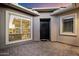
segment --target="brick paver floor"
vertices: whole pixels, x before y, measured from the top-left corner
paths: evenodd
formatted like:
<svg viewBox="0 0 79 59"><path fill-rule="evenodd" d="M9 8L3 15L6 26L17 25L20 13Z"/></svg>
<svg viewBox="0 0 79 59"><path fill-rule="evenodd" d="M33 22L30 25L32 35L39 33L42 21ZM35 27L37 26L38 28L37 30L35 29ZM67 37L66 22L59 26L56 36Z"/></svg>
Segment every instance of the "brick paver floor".
<svg viewBox="0 0 79 59"><path fill-rule="evenodd" d="M27 44L28 43L18 46L14 46L4 49L0 50L0 55L4 55L17 56L70 56L73 55L71 56L75 55L79 55L72 51L73 47L71 46L65 45L60 43L56 43L47 41L48 42L30 42Z"/></svg>

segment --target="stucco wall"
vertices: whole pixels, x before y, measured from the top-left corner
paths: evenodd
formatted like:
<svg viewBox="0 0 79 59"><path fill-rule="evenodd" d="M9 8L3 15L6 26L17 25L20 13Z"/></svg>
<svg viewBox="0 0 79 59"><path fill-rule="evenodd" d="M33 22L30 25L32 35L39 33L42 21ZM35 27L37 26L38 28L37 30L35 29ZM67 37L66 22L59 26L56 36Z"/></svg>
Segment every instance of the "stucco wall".
<svg viewBox="0 0 79 59"><path fill-rule="evenodd" d="M58 40L59 30L59 16L52 16L51 25L51 40L53 41L57 41Z"/></svg>
<svg viewBox="0 0 79 59"><path fill-rule="evenodd" d="M56 30L54 32L55 34L54 34L51 36L56 35L56 33L57 32L58 32L58 36L55 37L59 38L55 40L61 42L74 45L79 46L79 9L73 9L75 10L68 11L64 13L60 14L61 15L51 16L56 19L53 20L56 21L54 25L55 25L53 29L56 28ZM73 13L77 13L77 35L76 36L66 35L60 35L59 31L60 33L59 29L60 31L59 27L60 29L59 22L60 24L59 19L60 21L60 16L72 14ZM59 16L59 18L57 17L58 16Z"/></svg>
<svg viewBox="0 0 79 59"><path fill-rule="evenodd" d="M4 16L4 11L0 6L0 46L1 48L4 44L5 38L5 24L4 26L5 23L5 19L4 21L5 17L4 19L5 14Z"/></svg>
<svg viewBox="0 0 79 59"><path fill-rule="evenodd" d="M12 44L7 45L5 44L6 36L6 10L20 14L27 16L26 17L31 19L32 20L33 20L33 16L22 12L14 9L3 6L1 6L0 11L0 48L9 47L7 46L19 45L27 42L25 41L26 42L22 41L24 42L20 42ZM8 21L8 20L7 19L7 21ZM32 24L33 24L33 23L32 22ZM8 24L7 23L7 25L8 25ZM32 29L32 31L33 31L33 30ZM33 38L32 39L33 41Z"/></svg>
<svg viewBox="0 0 79 59"><path fill-rule="evenodd" d="M39 17L34 17L33 24L33 31L34 29L33 33L33 37L34 41L40 41L40 22Z"/></svg>

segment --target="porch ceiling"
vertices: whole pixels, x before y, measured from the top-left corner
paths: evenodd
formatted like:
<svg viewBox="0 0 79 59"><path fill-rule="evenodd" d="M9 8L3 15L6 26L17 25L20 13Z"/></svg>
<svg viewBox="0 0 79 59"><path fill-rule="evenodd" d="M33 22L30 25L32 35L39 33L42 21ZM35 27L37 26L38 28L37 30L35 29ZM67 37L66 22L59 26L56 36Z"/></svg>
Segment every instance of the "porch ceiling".
<svg viewBox="0 0 79 59"><path fill-rule="evenodd" d="M39 12L52 12L60 8L32 8L35 10Z"/></svg>

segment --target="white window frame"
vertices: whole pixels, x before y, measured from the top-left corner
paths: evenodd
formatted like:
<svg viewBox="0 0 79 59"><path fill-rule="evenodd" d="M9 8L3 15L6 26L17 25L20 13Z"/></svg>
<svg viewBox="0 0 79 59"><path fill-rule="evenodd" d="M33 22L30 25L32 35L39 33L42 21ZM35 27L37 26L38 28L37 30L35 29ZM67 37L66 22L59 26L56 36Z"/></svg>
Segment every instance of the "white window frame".
<svg viewBox="0 0 79 59"><path fill-rule="evenodd" d="M60 34L67 35L71 35L76 36L77 34L77 14L75 12L74 14L64 15L65 16L60 16ZM70 18L74 18L73 23L73 32L63 32L63 20L65 19L69 19Z"/></svg>
<svg viewBox="0 0 79 59"><path fill-rule="evenodd" d="M28 17L30 18L27 17L27 15L25 15L14 12L6 10L5 13L6 11L6 26L5 24L6 28L6 35L5 33L6 39L5 37L6 40L5 41L6 45L16 43L26 41L32 40L32 18ZM30 39L22 40L10 41L9 40L9 30L8 32L9 28L9 24L10 16L11 14L20 16L21 17L25 18L30 20L31 22L31 38Z"/></svg>

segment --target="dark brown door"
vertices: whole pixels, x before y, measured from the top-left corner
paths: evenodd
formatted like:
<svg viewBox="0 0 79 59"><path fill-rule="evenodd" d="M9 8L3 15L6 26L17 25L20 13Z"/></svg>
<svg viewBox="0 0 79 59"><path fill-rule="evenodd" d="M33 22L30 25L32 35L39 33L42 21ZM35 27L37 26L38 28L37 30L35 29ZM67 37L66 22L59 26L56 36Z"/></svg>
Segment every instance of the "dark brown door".
<svg viewBox="0 0 79 59"><path fill-rule="evenodd" d="M42 40L46 39L44 40L50 40L50 19L41 19L40 22L40 39Z"/></svg>

